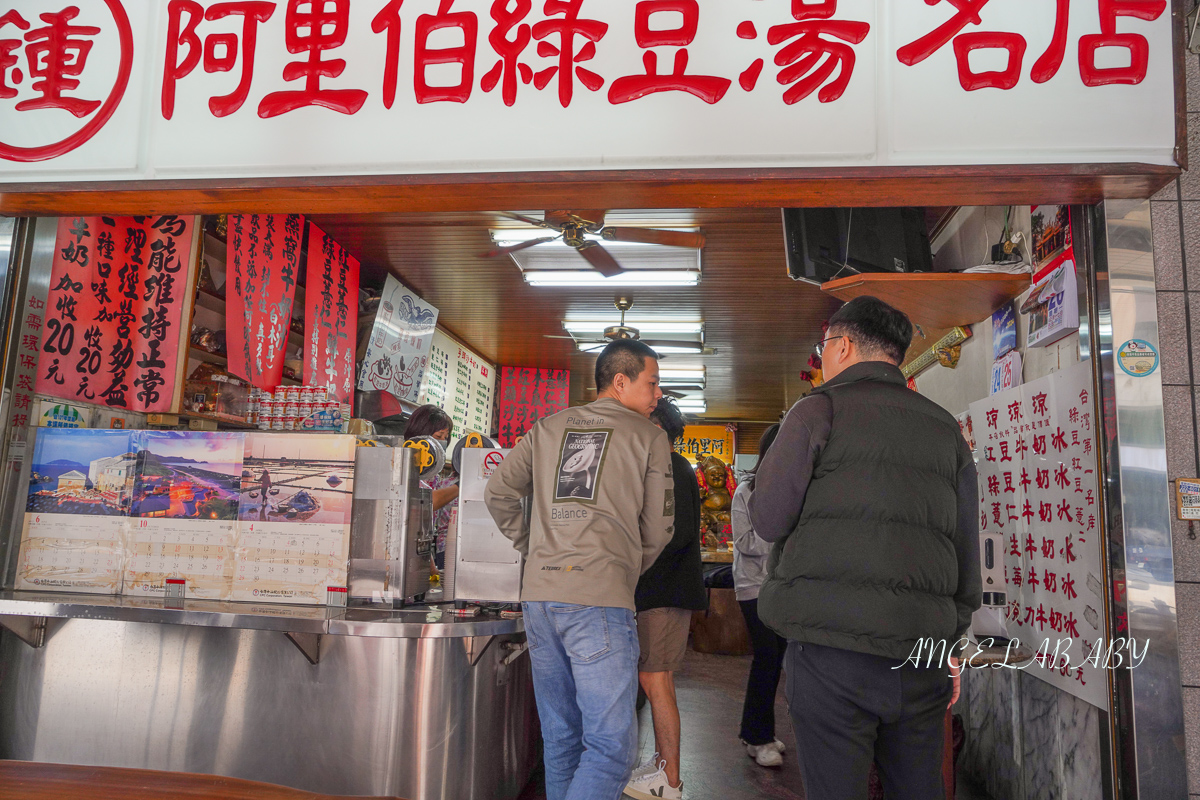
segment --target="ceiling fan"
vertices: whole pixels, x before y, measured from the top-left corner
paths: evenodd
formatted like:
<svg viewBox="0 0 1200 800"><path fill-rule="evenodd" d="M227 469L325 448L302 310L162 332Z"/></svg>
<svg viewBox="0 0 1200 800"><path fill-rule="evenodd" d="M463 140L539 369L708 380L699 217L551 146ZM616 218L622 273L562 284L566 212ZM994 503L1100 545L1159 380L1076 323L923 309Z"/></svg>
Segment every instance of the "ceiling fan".
<svg viewBox="0 0 1200 800"><path fill-rule="evenodd" d="M608 277L620 274L626 270L600 243L587 235L608 241L650 244L699 249L703 247L706 238L701 233L658 229L604 226L604 219L607 212L603 210L583 210L579 211L547 210L542 220L510 212L501 212L507 217L544 229L555 231L555 234L493 249L480 256L488 258L505 255L559 239L576 250L603 276Z"/></svg>
<svg viewBox="0 0 1200 800"><path fill-rule="evenodd" d="M667 339L662 340L656 339L652 340L642 339L638 329L625 324L625 314L633 306L633 299L629 297L617 297L614 301L614 306L620 311L621 319L619 324L605 328L602 339L586 339L570 335L566 336L543 334L546 338L569 339L580 345L606 345L611 342L621 339L635 340L640 341L654 349L669 348L671 352L690 352L703 355L713 355L717 350L705 346L705 342Z"/></svg>

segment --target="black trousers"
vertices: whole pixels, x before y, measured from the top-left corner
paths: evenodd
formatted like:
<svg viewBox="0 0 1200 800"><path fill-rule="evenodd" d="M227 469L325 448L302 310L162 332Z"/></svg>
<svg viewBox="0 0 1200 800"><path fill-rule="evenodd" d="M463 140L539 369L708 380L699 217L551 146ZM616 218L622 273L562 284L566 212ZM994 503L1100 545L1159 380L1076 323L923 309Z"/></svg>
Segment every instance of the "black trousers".
<svg viewBox="0 0 1200 800"><path fill-rule="evenodd" d="M789 643L786 658L787 678L785 688L797 740L798 754L807 800L866 800L871 762L875 761L888 800L944 800L942 769L945 715L953 687L946 668L917 668L900 660L793 641Z"/></svg>
<svg viewBox="0 0 1200 800"><path fill-rule="evenodd" d="M787 641L763 624L757 615L757 600L738 601L746 621L753 650L753 655L744 702L740 736L747 744L759 746L772 742L775 738L775 698L782 667Z"/></svg>

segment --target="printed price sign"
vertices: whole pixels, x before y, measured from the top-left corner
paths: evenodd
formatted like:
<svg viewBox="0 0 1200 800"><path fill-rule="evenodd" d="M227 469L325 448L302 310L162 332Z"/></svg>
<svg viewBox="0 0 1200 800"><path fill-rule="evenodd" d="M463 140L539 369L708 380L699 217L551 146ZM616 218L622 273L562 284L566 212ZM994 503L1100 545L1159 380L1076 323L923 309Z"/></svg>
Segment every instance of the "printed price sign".
<svg viewBox="0 0 1200 800"><path fill-rule="evenodd" d="M1182 520L1200 520L1200 477L1190 479L1180 479L1176 480L1177 501L1176 505L1177 517Z"/></svg>

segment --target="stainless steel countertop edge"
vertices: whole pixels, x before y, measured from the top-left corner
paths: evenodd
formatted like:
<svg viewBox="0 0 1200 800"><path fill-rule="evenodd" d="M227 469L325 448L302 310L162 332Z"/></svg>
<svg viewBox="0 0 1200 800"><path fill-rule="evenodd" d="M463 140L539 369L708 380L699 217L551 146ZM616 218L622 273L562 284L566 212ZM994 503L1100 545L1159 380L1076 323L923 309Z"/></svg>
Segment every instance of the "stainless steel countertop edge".
<svg viewBox="0 0 1200 800"><path fill-rule="evenodd" d="M384 638L459 638L484 635L523 633L523 620L488 617L429 619L429 615L441 613L436 609L410 609L394 611L389 609L281 606L267 610L253 604L221 601L184 600L173 608L167 600L51 593L2 591L0 595L0 615L187 625L205 627ZM289 608L295 611L295 616L286 613ZM359 618L346 619L347 613Z"/></svg>

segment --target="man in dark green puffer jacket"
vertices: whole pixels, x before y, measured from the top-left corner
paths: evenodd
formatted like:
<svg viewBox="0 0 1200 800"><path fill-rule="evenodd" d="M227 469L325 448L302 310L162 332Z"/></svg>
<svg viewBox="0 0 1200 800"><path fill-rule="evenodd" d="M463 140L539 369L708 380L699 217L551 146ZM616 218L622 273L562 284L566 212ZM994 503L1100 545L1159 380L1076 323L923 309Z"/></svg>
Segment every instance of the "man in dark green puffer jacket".
<svg viewBox="0 0 1200 800"><path fill-rule="evenodd" d="M852 299L831 317L826 339L818 346L826 382L788 411L777 439L758 470L749 508L755 532L774 544L757 606L763 622L790 641L786 658L787 692L808 800L849 800L867 797L868 772L873 759L878 765L887 796L893 800L943 798L941 776L944 714L958 694L957 661L938 656L926 667L932 639L939 654L950 656L981 603L976 468L954 417L908 387L898 367L911 340L912 325L905 315L874 297ZM909 657L920 652L920 667Z"/></svg>

